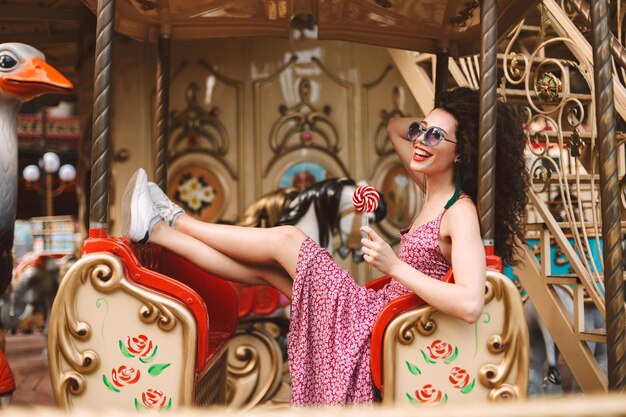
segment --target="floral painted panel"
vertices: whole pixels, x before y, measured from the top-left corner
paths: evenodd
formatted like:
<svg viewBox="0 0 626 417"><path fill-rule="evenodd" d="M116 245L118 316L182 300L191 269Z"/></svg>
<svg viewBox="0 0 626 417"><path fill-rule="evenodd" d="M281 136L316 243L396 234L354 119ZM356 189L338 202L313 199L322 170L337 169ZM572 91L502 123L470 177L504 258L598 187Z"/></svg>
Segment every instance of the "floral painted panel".
<svg viewBox="0 0 626 417"><path fill-rule="evenodd" d="M172 405L172 399L162 390L158 389L159 383L159 377L162 373L167 378L167 369L171 362L156 362L158 347L146 334L139 334L135 336L128 336L123 340L118 340L119 359L120 365L112 369L107 373L102 373L102 380L107 389L115 393L122 393L125 387L136 384L145 388L139 398L135 397L129 407L133 407L138 410L147 409L169 410Z"/></svg>
<svg viewBox="0 0 626 417"><path fill-rule="evenodd" d="M428 374L436 373L448 375L448 384L434 384L426 377L415 380L416 389L412 392L406 392L406 398L415 405L445 404L448 400L451 392L456 390L463 394L468 394L474 389L475 379L466 369L454 365L459 355L459 347L438 339L416 351L416 362L405 361L406 368L412 376L423 376L422 370L428 370Z"/></svg>

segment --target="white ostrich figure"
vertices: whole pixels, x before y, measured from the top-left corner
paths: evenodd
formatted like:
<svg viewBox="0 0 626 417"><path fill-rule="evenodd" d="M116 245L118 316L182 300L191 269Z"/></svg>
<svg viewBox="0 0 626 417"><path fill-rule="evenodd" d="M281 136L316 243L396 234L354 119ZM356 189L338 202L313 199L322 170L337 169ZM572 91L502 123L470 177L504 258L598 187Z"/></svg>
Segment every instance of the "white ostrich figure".
<svg viewBox="0 0 626 417"><path fill-rule="evenodd" d="M13 237L17 198L17 168L18 164L17 119L19 108L22 103L41 95L52 92L69 92L73 87L72 83L63 76L56 70L46 63L44 55L33 47L19 43L2 43L0 47L0 294L4 292L11 280L11 274L13 265L12 258Z"/></svg>
<svg viewBox="0 0 626 417"><path fill-rule="evenodd" d="M0 47L0 296L11 282L13 265L12 254L14 228L17 200L17 169L18 163L17 118L20 105L24 102L41 95L51 92L67 92L74 88L72 84L57 71L46 63L44 55L33 47L19 43L2 43ZM9 380L14 380L11 371L0 350L0 376L4 387L11 387ZM0 409L10 403L13 391L0 392Z"/></svg>

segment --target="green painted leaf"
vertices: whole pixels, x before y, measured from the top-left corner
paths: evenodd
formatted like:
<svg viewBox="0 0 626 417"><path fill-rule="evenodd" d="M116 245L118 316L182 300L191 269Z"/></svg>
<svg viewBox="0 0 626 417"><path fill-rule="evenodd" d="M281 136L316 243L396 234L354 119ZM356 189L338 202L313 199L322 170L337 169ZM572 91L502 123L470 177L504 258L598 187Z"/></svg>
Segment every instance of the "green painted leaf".
<svg viewBox="0 0 626 417"><path fill-rule="evenodd" d="M445 393L440 403L442 405L447 403L448 399L447 393L446 395Z"/></svg>
<svg viewBox="0 0 626 417"><path fill-rule="evenodd" d="M134 401L135 409L138 411L140 411L147 408L141 404L137 398L135 398Z"/></svg>
<svg viewBox="0 0 626 417"><path fill-rule="evenodd" d="M446 364L450 364L451 363L457 358L458 354L458 347L455 347L453 354L449 357L444 360L443 362Z"/></svg>
<svg viewBox="0 0 626 417"><path fill-rule="evenodd" d="M431 360L426 353L422 350L419 351L422 353L422 354L425 361L430 364L436 364L436 362Z"/></svg>
<svg viewBox="0 0 626 417"><path fill-rule="evenodd" d="M408 399L411 404L416 406L420 406L420 403L407 392L406 395Z"/></svg>
<svg viewBox="0 0 626 417"><path fill-rule="evenodd" d="M475 384L475 379L473 379L471 383L467 385L460 390L461 393L466 394L470 393L473 389Z"/></svg>
<svg viewBox="0 0 626 417"><path fill-rule="evenodd" d="M420 369L415 365L407 361L406 360L406 364L410 373L414 375L420 375L421 373Z"/></svg>
<svg viewBox="0 0 626 417"><path fill-rule="evenodd" d="M130 358L134 358L135 356L130 353L126 348L122 340L119 340L119 348L122 354L126 357Z"/></svg>
<svg viewBox="0 0 626 417"><path fill-rule="evenodd" d="M120 391L120 390L116 388L113 384L109 382L106 376L106 375L103 374L102 377L104 385L111 391L119 393Z"/></svg>
<svg viewBox="0 0 626 417"><path fill-rule="evenodd" d="M160 411L166 411L170 409L172 404L172 399L170 398L167 404L168 405L166 405L159 410Z"/></svg>
<svg viewBox="0 0 626 417"><path fill-rule="evenodd" d="M157 364L153 365L148 369L148 373L153 376L157 376L161 373L168 367L170 366L170 362L166 364Z"/></svg>
<svg viewBox="0 0 626 417"><path fill-rule="evenodd" d="M151 362L154 358L156 354L158 347L159 346L155 346L155 348L152 354L147 358L139 358L139 360L143 363L147 363Z"/></svg>

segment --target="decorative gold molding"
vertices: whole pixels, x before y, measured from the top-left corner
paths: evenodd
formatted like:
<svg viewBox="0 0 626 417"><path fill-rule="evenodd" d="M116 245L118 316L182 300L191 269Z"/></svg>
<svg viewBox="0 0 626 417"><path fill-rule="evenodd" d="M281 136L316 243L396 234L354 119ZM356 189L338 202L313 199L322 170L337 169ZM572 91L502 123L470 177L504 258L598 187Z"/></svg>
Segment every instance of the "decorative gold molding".
<svg viewBox="0 0 626 417"><path fill-rule="evenodd" d="M493 355L502 356L500 361L483 364L478 371L478 379L482 386L489 389L488 400L515 398L525 397L528 380L529 355L528 348L528 332L522 304L519 294L513 283L505 276L493 271L487 271L485 305L494 302L501 303L504 313L502 328L490 330L494 332L484 342L488 351ZM383 372L383 404L393 404L396 397L396 383L397 373L405 365L397 362L397 349L399 345L410 345L418 341L421 336L433 336L438 330L437 315L443 314L432 307L426 306L421 308L410 310L400 314L390 322L385 332L383 350L384 365ZM474 335L473 324L459 329L461 331ZM514 384L508 381L514 377Z"/></svg>
<svg viewBox="0 0 626 417"><path fill-rule="evenodd" d="M564 252L600 311L604 308L603 295L604 283L601 275L602 259L598 261L591 255L593 245L596 253L601 253L599 236L601 227L596 142L596 134L593 99L590 93L593 84L592 73L592 62L583 58L585 47L572 32L563 31L563 25L570 22L564 10L555 6L554 1L545 1L542 7L542 33L549 21L556 32L564 35L546 39L541 33L531 53L517 53L512 51L525 27L523 20L514 30L503 55L504 87L518 85L523 86L527 149L531 156L530 170L531 188L529 194L533 209L530 213L550 226L556 222L556 216L561 217L560 221L568 223L575 250L568 250L572 246L562 233L554 233L559 247ZM558 46L566 46L579 61L546 57L543 52ZM509 96L512 89L505 89ZM618 93L616 103L620 102Z"/></svg>
<svg viewBox="0 0 626 417"><path fill-rule="evenodd" d="M173 111L171 115L170 130L170 142L169 151L172 162L188 153L206 153L225 166L233 179L237 179L236 171L223 157L227 154L230 146L230 141L228 133L224 125L219 119L219 108L215 106L208 110L198 103L199 85L192 81L187 87L186 95L187 107L180 112ZM181 150L177 150L178 145L190 136L199 137L197 145L185 147ZM211 128L217 135L213 134L207 127Z"/></svg>
<svg viewBox="0 0 626 417"><path fill-rule="evenodd" d="M232 407L248 410L262 404L273 400L282 384L283 368L282 352L275 338L266 331L257 327L250 330L240 327L234 338L229 341L228 379L227 386L227 403Z"/></svg>
<svg viewBox="0 0 626 417"><path fill-rule="evenodd" d="M347 91L346 96L347 101L345 109L347 116L346 127L347 135L345 139L338 130L335 121L330 118L331 107L327 105L319 110L309 99L310 77L303 77L298 86L300 102L289 108L283 105L279 110L280 115L271 126L268 140L269 146L273 153L270 157L263 157L261 146L266 140L262 139L261 100L261 88L273 82L285 71L298 62L297 55L292 55L290 59L269 75L253 81L254 124L256 137L262 140L254 140L254 149L256 160L256 165L261 173L255 177L255 187L259 195L269 190L262 190L262 181L272 170L275 164L291 154L306 149L310 149L322 154L324 158L332 159L333 163L340 166L344 174L348 174L350 169L355 167L354 138L354 87L351 82L343 80L326 68L318 58L312 57L311 62L320 69L321 73L332 82ZM322 145L311 142L294 145L287 145L288 140L296 133L307 129L319 133L323 140ZM344 139L347 144L348 169L337 154L342 150L342 143ZM279 131L282 126L295 121L296 125L288 129L286 133L280 135ZM320 123L326 125L330 131L330 136L318 128Z"/></svg>
<svg viewBox="0 0 626 417"><path fill-rule="evenodd" d="M243 81L230 78L216 70L211 64L202 59L199 59L198 63L225 85L235 89L236 93L236 126L237 130L236 134L237 152L237 170L241 170L244 165L243 138L244 124L243 108L244 98L244 85ZM245 182L239 181L237 185L238 190L237 197L239 210L242 210L244 206L245 188ZM236 175L233 179L237 179Z"/></svg>
<svg viewBox="0 0 626 417"><path fill-rule="evenodd" d="M191 405L195 370L195 360L197 335L194 317L185 307L171 299L142 288L126 279L127 270L120 258L108 253L96 253L84 256L72 266L63 280L52 308L48 339L49 366L53 392L58 405L68 409L72 404L71 396L79 396L84 395L88 387L83 375L95 373L99 368L100 360L95 346L81 351L76 342L86 343L91 340L92 332L91 326L80 318L77 309L77 294L79 289L85 285L90 285L97 292L108 295L121 291L138 300L142 305L137 311L138 319L147 324L156 322L161 330L169 332L180 323L183 337L182 377L179 390L180 406Z"/></svg>

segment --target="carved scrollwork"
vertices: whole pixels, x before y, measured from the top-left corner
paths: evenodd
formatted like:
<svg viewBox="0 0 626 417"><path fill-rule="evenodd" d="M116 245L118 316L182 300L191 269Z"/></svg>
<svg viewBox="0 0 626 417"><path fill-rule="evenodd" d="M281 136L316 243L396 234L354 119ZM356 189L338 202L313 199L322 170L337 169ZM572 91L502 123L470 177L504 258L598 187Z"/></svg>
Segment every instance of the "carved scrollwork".
<svg viewBox="0 0 626 417"><path fill-rule="evenodd" d="M143 322L148 324L156 321L160 329L166 331L171 331L176 325L176 320L172 312L166 307L162 305L157 306L151 302L146 302L146 304L140 307L139 316Z"/></svg>
<svg viewBox="0 0 626 417"><path fill-rule="evenodd" d="M493 294L493 298L503 303L503 309L506 316L503 322L501 333L492 335L488 338L487 348L491 354L503 354L502 360L497 364L487 364L481 367L478 378L482 385L493 390L490 393L490 399L503 398L517 398L519 394L519 387L514 387L506 383L506 382L518 361L518 356L524 348L527 341L527 334L520 334L515 328L512 322L516 316L511 293L504 288L505 282L501 279L497 280L488 274L486 284L488 289L487 294Z"/></svg>
<svg viewBox="0 0 626 417"><path fill-rule="evenodd" d="M483 348L478 350L482 365L473 371L490 400L518 398L525 393L527 381L528 353L528 337L522 305L517 288L504 275L489 271L486 278L485 305L491 307L485 310L484 319L480 321L486 326L482 337L476 336L476 350L482 344ZM449 326L453 325L447 316L428 306L402 313L390 323L385 332L384 347L384 402L404 397L404 391L416 383L414 379L404 380L400 373L408 363L412 375L419 375L426 367L435 366L437 358L422 350L423 360L413 352L420 352L420 346L429 345L428 352L435 344L439 346L456 344L454 359L448 358L446 364L455 360L457 353L466 350L470 346L464 346L461 340L468 328L461 325L450 332ZM503 315L499 321L494 321L493 314ZM433 368L433 372L440 372L440 368ZM395 368L388 366L391 362ZM419 382L423 385L427 380ZM402 355L400 360L396 355ZM462 366L455 362L455 366Z"/></svg>
<svg viewBox="0 0 626 417"><path fill-rule="evenodd" d="M186 345L183 351L183 357L185 377L181 381L180 392L181 404L191 404L191 389L188 384L193 381L194 363L191 356L195 350L196 330L187 324L193 322L193 317L185 308L164 297L158 296L126 280L126 268L119 258L109 253L97 253L84 256L70 268L63 280L52 308L49 335L49 363L54 394L58 404L63 407L68 407L71 403L70 396L82 396L86 391L87 380L85 376L92 374L100 368L101 359L94 349L84 347L86 342L92 341L93 333L91 326L78 317L77 295L82 286L89 285L98 293L111 294L117 291L122 291L137 300L141 305L137 312L138 319L145 323L156 323L162 331L171 331L181 322ZM97 303L101 304L102 298L99 298Z"/></svg>
<svg viewBox="0 0 626 417"><path fill-rule="evenodd" d="M268 331L261 328L246 329L241 327L235 337L229 341L228 375L227 390L227 404L232 407L240 408L247 410L262 404L270 402L279 403L288 401L288 397L282 399L278 398L280 393L289 390L282 381L284 365L282 357L282 352L275 338L270 335Z"/></svg>
<svg viewBox="0 0 626 417"><path fill-rule="evenodd" d="M288 148L291 141L297 136L301 146L310 146L314 144L315 136L319 137L328 151L336 154L340 150L339 132L330 116L332 109L330 105L325 105L320 109L311 102L311 81L307 78L303 78L298 85L298 94L300 101L292 107L281 105L279 109L281 116L272 126L269 139L270 148L276 153L281 154Z"/></svg>
<svg viewBox="0 0 626 417"><path fill-rule="evenodd" d="M344 80L327 69L317 56L311 56L309 60L303 60L293 54L288 61L267 76L253 81L253 90L255 121L255 134L264 140L255 141L255 150L258 166L263 167L261 173L256 179L257 189L263 189L262 180L277 174L298 155L298 160L305 154L331 161L330 164L335 165L336 171L347 174L348 170L343 163L343 157L347 157L349 166L354 165L355 154L352 150L353 142L353 115L354 86L352 82ZM277 112L272 115L272 110L262 104L265 96L263 88L281 82L281 89L285 89L282 104L277 105ZM344 128L334 120L335 106L340 112L347 111L348 123ZM331 93L327 86L333 85L344 92L347 107L337 98L338 90ZM266 143L266 147L260 147L261 143ZM294 88L297 94L292 94Z"/></svg>
<svg viewBox="0 0 626 417"><path fill-rule="evenodd" d="M205 109L198 101L198 96L200 92L200 88L197 83L193 82L187 86L186 97L187 107L179 112L173 111L171 117L171 131L176 133L173 137L172 149L175 150L180 143L185 140L188 142L188 146L204 150L210 154L217 156L224 156L228 151L230 144L229 136L225 127L219 118L219 109L216 105L209 109Z"/></svg>
<svg viewBox="0 0 626 417"><path fill-rule="evenodd" d="M551 207L551 215L560 217L558 222L568 222L567 228L571 233L576 251L586 260L580 264L586 269L590 286L602 288L603 284L598 263L593 257L587 255L594 245L600 254L598 234L600 229L597 153L595 148L596 136L593 99L591 95L592 69L590 62L550 57L548 51L564 47L570 50L575 58L580 56L580 48L575 39L568 36L546 37L547 30L551 24L559 31L558 20L546 6L542 6L541 32L532 51L512 52L516 48L524 48L520 40L524 30L523 23L516 27L509 39L503 59L504 78L507 84L504 88L508 95L513 95L510 86L523 86L526 99L524 103L526 116L525 130L530 158L529 165L533 190ZM575 10L568 2L562 2L562 8L574 18ZM517 87L515 96L519 97L521 92ZM626 196L622 201L626 208ZM554 218L543 221L556 221Z"/></svg>

